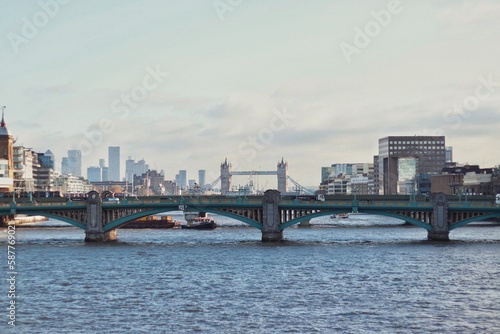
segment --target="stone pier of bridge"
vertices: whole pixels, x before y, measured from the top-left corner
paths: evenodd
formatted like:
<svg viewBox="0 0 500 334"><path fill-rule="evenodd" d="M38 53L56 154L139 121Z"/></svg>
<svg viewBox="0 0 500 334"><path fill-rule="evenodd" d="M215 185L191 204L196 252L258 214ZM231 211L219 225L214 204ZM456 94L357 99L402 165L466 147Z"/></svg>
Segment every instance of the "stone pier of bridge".
<svg viewBox="0 0 500 334"><path fill-rule="evenodd" d="M262 236L262 242L270 242L281 241L283 238L283 231L279 227L281 221L280 216L280 211L278 206L280 197L280 192L276 190L267 190L264 194L262 202L263 208Z"/></svg>
<svg viewBox="0 0 500 334"><path fill-rule="evenodd" d="M430 222L433 230L428 231L428 239L432 240L441 241L449 241L449 236L448 213L448 203L446 195L443 193L436 193L432 195L432 202L433 210Z"/></svg>
<svg viewBox="0 0 500 334"><path fill-rule="evenodd" d="M95 191L91 191L88 195L87 204L87 216L85 235L85 241L93 242L108 241L112 241L117 239L117 229L109 231L104 231L102 203L101 197L99 193Z"/></svg>

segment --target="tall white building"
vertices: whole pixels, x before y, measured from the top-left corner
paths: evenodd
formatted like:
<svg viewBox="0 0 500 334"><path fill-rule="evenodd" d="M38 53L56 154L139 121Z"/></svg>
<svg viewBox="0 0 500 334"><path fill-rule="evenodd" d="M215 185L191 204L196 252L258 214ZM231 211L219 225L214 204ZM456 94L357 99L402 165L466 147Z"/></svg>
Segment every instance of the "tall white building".
<svg viewBox="0 0 500 334"><path fill-rule="evenodd" d="M23 146L14 146L14 159L15 163L14 168L14 187L20 191L31 192L35 191L35 179L36 169L39 167L38 162L38 158L36 153L30 149Z"/></svg>
<svg viewBox="0 0 500 334"><path fill-rule="evenodd" d="M71 174L62 175L54 179L54 190L59 191L63 194L80 194L87 193L93 189L93 187L88 180Z"/></svg>

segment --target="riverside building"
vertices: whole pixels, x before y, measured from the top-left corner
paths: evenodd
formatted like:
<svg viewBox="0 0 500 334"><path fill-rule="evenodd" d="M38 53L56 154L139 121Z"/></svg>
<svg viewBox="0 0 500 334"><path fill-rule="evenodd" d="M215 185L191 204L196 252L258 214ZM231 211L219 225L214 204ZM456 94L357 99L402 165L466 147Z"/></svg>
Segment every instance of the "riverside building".
<svg viewBox="0 0 500 334"><path fill-rule="evenodd" d="M378 187L379 194L385 195L394 194L409 194L430 192L430 177L433 175L440 175L446 163L445 136L418 136L390 136L379 139L379 154L374 160L378 165L376 176L378 178L375 182Z"/></svg>
<svg viewBox="0 0 500 334"><path fill-rule="evenodd" d="M9 192L13 190L14 186L14 161L13 157L14 155L13 151L14 139L13 135L9 132L6 126L4 119L4 112L5 106L2 109L2 118L0 124L0 188L0 192Z"/></svg>
<svg viewBox="0 0 500 334"><path fill-rule="evenodd" d="M322 191L327 195L344 195L356 193L357 194L374 194L374 163L335 163L328 167L321 167L321 177L322 181L319 188Z"/></svg>

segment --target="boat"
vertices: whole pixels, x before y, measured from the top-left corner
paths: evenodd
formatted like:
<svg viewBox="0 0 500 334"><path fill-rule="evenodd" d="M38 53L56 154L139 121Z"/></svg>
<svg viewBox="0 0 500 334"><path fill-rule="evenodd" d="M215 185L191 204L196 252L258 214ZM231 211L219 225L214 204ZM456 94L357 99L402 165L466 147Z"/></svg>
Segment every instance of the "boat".
<svg viewBox="0 0 500 334"><path fill-rule="evenodd" d="M330 217L330 218L335 219L344 219L349 218L349 213L340 213L336 214L332 214Z"/></svg>
<svg viewBox="0 0 500 334"><path fill-rule="evenodd" d="M189 223L185 225L181 225L182 230L183 229L188 229L207 230L211 230L216 228L217 226L213 218L209 217L196 217L192 223Z"/></svg>
<svg viewBox="0 0 500 334"><path fill-rule="evenodd" d="M172 216L166 215L152 215L143 217L133 220L121 227L124 228L129 228L133 229L144 228L178 228L181 224L177 221L172 219Z"/></svg>

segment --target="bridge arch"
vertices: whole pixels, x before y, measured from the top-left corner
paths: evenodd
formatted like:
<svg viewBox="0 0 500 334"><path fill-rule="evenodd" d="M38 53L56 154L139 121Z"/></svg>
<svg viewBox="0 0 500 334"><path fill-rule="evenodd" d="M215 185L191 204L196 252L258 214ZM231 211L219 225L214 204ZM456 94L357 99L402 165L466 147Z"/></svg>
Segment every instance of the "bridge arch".
<svg viewBox="0 0 500 334"><path fill-rule="evenodd" d="M122 227L124 225L132 220L147 216L164 212L177 211L179 210L176 208L163 208L159 209L153 209L139 212L120 218L109 223L104 226L104 230L105 232ZM261 230L262 228L261 224L251 219L231 213L219 210L212 209L208 208L203 208L202 212L207 212L216 214L237 220L242 222L246 224Z"/></svg>
<svg viewBox="0 0 500 334"><path fill-rule="evenodd" d="M151 209L135 213L115 220L108 223L104 225L103 229L106 233L107 232L111 230L119 228L133 220L151 215L166 212L174 211L178 211L178 209L174 208L157 208L155 209Z"/></svg>
<svg viewBox="0 0 500 334"><path fill-rule="evenodd" d="M246 224L256 228L260 230L262 230L262 225L256 221L243 216L242 216L228 212L217 210L212 209L208 209L204 211L228 217L242 222Z"/></svg>
<svg viewBox="0 0 500 334"><path fill-rule="evenodd" d="M358 210L359 213L364 213L368 214L375 215L385 216L402 220L418 227L424 228L428 231L432 231L432 226L421 221L413 218L398 214L390 212L382 211ZM300 217L286 222L280 225L280 230L283 230L289 227L299 223L302 221L323 216L328 215L340 213L344 213L346 210L329 210L327 211L323 211Z"/></svg>
<svg viewBox="0 0 500 334"><path fill-rule="evenodd" d="M329 210L327 211L323 211L314 213L296 218L293 219L284 223L280 224L279 229L283 231L285 229L294 225L298 224L303 221L323 216L341 213L345 213L345 210Z"/></svg>
<svg viewBox="0 0 500 334"><path fill-rule="evenodd" d="M418 227L424 228L428 231L432 231L432 226L421 221L417 219L398 214L392 212L380 211L376 211L364 210L359 212L364 213L376 215L380 215L394 218L402 220Z"/></svg>
<svg viewBox="0 0 500 334"><path fill-rule="evenodd" d="M84 230L86 229L86 225L73 219L58 215L45 212L33 212L35 211L23 212L22 210L18 210L17 213L21 214L25 214L28 216L41 216L58 220L65 222L79 228Z"/></svg>
<svg viewBox="0 0 500 334"><path fill-rule="evenodd" d="M500 213L488 213L490 214L485 214L478 216L473 217L454 223L449 226L450 231L457 228L462 227L468 224L475 222L482 221L493 218L497 218L500 217Z"/></svg>

